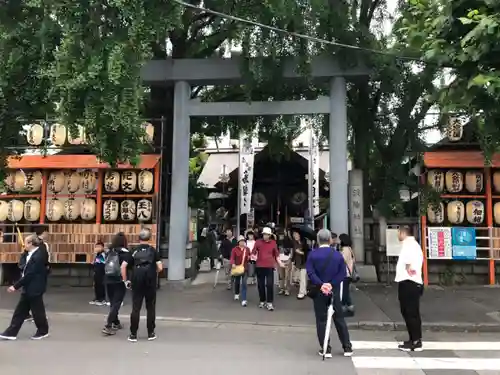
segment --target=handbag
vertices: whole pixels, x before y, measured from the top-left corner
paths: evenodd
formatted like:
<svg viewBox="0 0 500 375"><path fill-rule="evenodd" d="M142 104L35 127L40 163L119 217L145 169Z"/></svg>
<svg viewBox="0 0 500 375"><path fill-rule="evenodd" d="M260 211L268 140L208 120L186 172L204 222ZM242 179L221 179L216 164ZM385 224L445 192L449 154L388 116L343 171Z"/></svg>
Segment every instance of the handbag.
<svg viewBox="0 0 500 375"><path fill-rule="evenodd" d="M360 281L360 277L356 266L354 252L353 254L352 248L350 248L351 254L353 258L353 266L352 271L350 277L352 283L356 283Z"/></svg>
<svg viewBox="0 0 500 375"><path fill-rule="evenodd" d="M244 265L246 253L246 247L245 249L242 258L241 264L239 265L234 266L231 270L231 276L240 276L244 274L245 272L245 267Z"/></svg>
<svg viewBox="0 0 500 375"><path fill-rule="evenodd" d="M319 285L312 284L310 283L307 288L307 296L312 299L316 298L319 295L321 286ZM331 259L333 255L333 250L331 250L321 270L321 273L324 273L330 263Z"/></svg>

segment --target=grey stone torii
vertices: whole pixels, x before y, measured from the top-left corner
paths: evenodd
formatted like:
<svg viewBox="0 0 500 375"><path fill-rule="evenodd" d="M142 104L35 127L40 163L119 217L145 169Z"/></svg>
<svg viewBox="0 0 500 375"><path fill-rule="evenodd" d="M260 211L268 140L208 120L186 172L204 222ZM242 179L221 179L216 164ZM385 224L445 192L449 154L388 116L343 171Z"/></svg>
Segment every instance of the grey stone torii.
<svg viewBox="0 0 500 375"><path fill-rule="evenodd" d="M234 85L244 83L241 73L241 62L239 58L180 59L152 60L144 66L141 73L144 83L150 86L159 86L174 85L174 114L171 199L171 213L175 213L176 219L170 221L169 234L169 247L168 280L173 281L180 281L185 279L186 240L188 236L188 189L190 134L190 116L237 116L330 114L329 124L330 190L330 212L335 212L330 221L331 229L339 233L348 233L348 207L347 132L346 77L368 75L368 70L361 66L351 69L342 70L335 59L326 57L317 57L311 61L310 76L313 81L330 82L330 96L313 100L254 102L229 102L209 103L191 99L191 85ZM303 78L296 71L297 61L291 59L284 62L283 79L299 80Z"/></svg>

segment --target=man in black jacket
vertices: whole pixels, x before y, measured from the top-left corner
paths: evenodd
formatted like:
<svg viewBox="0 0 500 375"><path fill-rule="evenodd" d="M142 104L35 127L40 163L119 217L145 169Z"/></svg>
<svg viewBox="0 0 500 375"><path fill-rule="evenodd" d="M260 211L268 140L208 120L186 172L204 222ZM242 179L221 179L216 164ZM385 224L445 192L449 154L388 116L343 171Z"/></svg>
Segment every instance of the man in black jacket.
<svg viewBox="0 0 500 375"><path fill-rule="evenodd" d="M9 340L16 340L18 334L25 320L31 310L37 330L32 339L37 340L43 339L49 336L49 328L43 300L43 296L46 290L47 282L47 259L43 251L39 251L42 242L37 235L29 235L25 240L25 245L27 252L26 261L22 271L22 275L20 280L12 286L8 288L8 292L12 293L23 288L20 299L13 314L10 326L0 335L0 339Z"/></svg>

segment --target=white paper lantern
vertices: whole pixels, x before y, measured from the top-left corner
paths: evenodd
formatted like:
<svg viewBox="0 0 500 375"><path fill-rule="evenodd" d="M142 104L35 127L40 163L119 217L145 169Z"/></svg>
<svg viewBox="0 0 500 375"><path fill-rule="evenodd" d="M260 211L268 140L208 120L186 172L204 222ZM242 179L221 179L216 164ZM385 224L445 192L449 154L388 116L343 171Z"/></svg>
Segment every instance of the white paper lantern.
<svg viewBox="0 0 500 375"><path fill-rule="evenodd" d="M474 201L469 201L466 206L466 213L467 219L469 223L479 225L477 224L481 224L484 222L485 210L483 202L476 200L472 200Z"/></svg>
<svg viewBox="0 0 500 375"><path fill-rule="evenodd" d="M441 201L439 204L435 205L429 204L427 208L427 215L430 223L435 224L442 224L444 221L444 205Z"/></svg>
<svg viewBox="0 0 500 375"><path fill-rule="evenodd" d="M447 137L450 142L457 142L461 140L463 136L463 127L459 119L453 118L449 120L446 131Z"/></svg>
<svg viewBox="0 0 500 375"><path fill-rule="evenodd" d="M441 170L430 170L428 173L427 178L428 184L435 190L441 193L444 189L445 179L444 172Z"/></svg>
<svg viewBox="0 0 500 375"><path fill-rule="evenodd" d="M482 172L480 171L467 171L465 177L465 182L466 190L471 193L479 193L483 191L484 181L484 177Z"/></svg>
<svg viewBox="0 0 500 375"><path fill-rule="evenodd" d="M39 201L38 200L30 199L25 202L24 207L24 217L27 221L32 222L37 222L40 218L41 205Z"/></svg>
<svg viewBox="0 0 500 375"><path fill-rule="evenodd" d="M66 142L67 134L67 130L65 126L60 124L52 124L50 130L50 138L52 142L53 145L57 146L61 146L65 144Z"/></svg>
<svg viewBox="0 0 500 375"><path fill-rule="evenodd" d="M138 175L138 190L141 192L146 193L150 193L153 189L154 180L154 176L153 173L147 170L142 170Z"/></svg>
<svg viewBox="0 0 500 375"><path fill-rule="evenodd" d="M77 125L77 132L75 137L72 136L70 131L68 131L68 139L69 143L73 145L77 145L84 144L85 142L85 131L83 126L79 125Z"/></svg>
<svg viewBox="0 0 500 375"><path fill-rule="evenodd" d="M500 171L498 171L493 173L493 186L496 193L500 193Z"/></svg>
<svg viewBox="0 0 500 375"><path fill-rule="evenodd" d="M46 216L49 221L55 222L61 220L64 214L64 205L60 200L54 199L52 199L47 202L46 211Z"/></svg>
<svg viewBox="0 0 500 375"><path fill-rule="evenodd" d="M40 192L42 184L42 172L38 171L30 170L26 170L25 172L24 170L25 178L25 185L24 189L29 192Z"/></svg>
<svg viewBox="0 0 500 375"><path fill-rule="evenodd" d="M115 221L118 219L118 215L120 210L119 204L117 201L113 200L106 200L103 204L103 217L104 221Z"/></svg>
<svg viewBox="0 0 500 375"><path fill-rule="evenodd" d="M81 208L79 202L74 199L67 199L64 204L64 216L66 220L74 221L75 220L79 218Z"/></svg>
<svg viewBox="0 0 500 375"><path fill-rule="evenodd" d="M495 203L493 211L494 211L494 220L497 225L500 225L500 202L496 202L498 203Z"/></svg>
<svg viewBox="0 0 500 375"><path fill-rule="evenodd" d="M446 172L445 180L446 182L446 188L449 193L458 193L462 191L463 189L463 174L460 172L455 170L451 170Z"/></svg>
<svg viewBox="0 0 500 375"><path fill-rule="evenodd" d="M153 125L150 123L145 123L142 125L146 134L145 135L144 141L150 143L152 143L153 142L155 129Z"/></svg>
<svg viewBox="0 0 500 375"><path fill-rule="evenodd" d="M8 202L4 201L0 201L0 221L2 221L2 222L7 220L9 211L9 206Z"/></svg>
<svg viewBox="0 0 500 375"><path fill-rule="evenodd" d="M61 171L58 171L50 173L48 181L48 190L53 193L58 193L62 191L64 187L65 183L65 176L63 172Z"/></svg>
<svg viewBox="0 0 500 375"><path fill-rule="evenodd" d="M90 170L86 170L82 172L81 173L81 188L87 193L91 193L95 190L96 186L96 174L94 171Z"/></svg>
<svg viewBox="0 0 500 375"><path fill-rule="evenodd" d="M80 188L81 177L79 172L73 171L68 171L66 174L66 186L68 193L73 193L77 192Z"/></svg>
<svg viewBox="0 0 500 375"><path fill-rule="evenodd" d="M94 199L84 199L81 204L81 217L82 219L87 221L94 220L96 215L96 203Z"/></svg>
<svg viewBox="0 0 500 375"><path fill-rule="evenodd" d="M132 200L123 200L120 205L120 209L121 219L124 221L134 221L136 218L136 206L134 201Z"/></svg>
<svg viewBox="0 0 500 375"><path fill-rule="evenodd" d="M105 175L104 176L104 190L107 192L116 192L119 190L120 186L120 176L119 172L115 171L106 171Z"/></svg>
<svg viewBox="0 0 500 375"><path fill-rule="evenodd" d="M26 185L26 177L24 171L20 170L18 171L13 171L8 173L6 177L5 182L6 185L10 191L18 192L23 191Z"/></svg>
<svg viewBox="0 0 500 375"><path fill-rule="evenodd" d="M464 221L465 215L465 205L460 201L453 201L448 203L447 208L447 213L448 221L452 224L457 225L455 224L460 224Z"/></svg>
<svg viewBox="0 0 500 375"><path fill-rule="evenodd" d="M135 191L137 183L137 174L133 171L123 171L121 177L121 188L123 192L128 193Z"/></svg>
<svg viewBox="0 0 500 375"><path fill-rule="evenodd" d="M24 204L22 201L14 199L14 200L9 201L8 206L8 220L12 222L18 222L18 221L22 220L24 211Z"/></svg>
<svg viewBox="0 0 500 375"><path fill-rule="evenodd" d="M42 125L38 124L30 124L27 133L27 141L29 145L36 146L40 145L42 143L44 134L44 129Z"/></svg>
<svg viewBox="0 0 500 375"><path fill-rule="evenodd" d="M153 207L151 200L146 199L142 199L137 202L137 219L140 221L147 221L151 220L152 217Z"/></svg>

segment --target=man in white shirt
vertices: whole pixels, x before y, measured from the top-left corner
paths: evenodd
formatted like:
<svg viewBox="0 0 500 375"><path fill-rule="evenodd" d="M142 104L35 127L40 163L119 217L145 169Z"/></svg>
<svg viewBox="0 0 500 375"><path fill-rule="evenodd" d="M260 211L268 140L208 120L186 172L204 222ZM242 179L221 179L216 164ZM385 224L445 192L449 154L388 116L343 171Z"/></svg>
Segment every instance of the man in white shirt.
<svg viewBox="0 0 500 375"><path fill-rule="evenodd" d="M409 338L410 339L397 347L403 351L422 351L422 326L420 314L420 298L423 293L422 266L423 264L423 253L421 247L415 239L409 226L400 226L398 233L399 240L403 243L397 264L395 281L398 283L398 296L401 312L407 327Z"/></svg>

